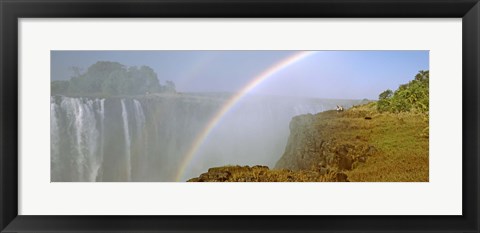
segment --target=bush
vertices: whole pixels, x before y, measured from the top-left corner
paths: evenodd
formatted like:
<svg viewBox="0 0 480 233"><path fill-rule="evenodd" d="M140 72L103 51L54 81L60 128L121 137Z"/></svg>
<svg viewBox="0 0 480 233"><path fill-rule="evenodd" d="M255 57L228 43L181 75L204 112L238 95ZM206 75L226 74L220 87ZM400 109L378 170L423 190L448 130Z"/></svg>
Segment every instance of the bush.
<svg viewBox="0 0 480 233"><path fill-rule="evenodd" d="M391 112L395 113L412 111L413 110L428 114L429 108L429 70L425 71L420 71L415 77L415 79L406 84L401 85L394 93L390 90L386 90L379 95L379 100L377 103L377 110L380 112Z"/></svg>
<svg viewBox="0 0 480 233"><path fill-rule="evenodd" d="M67 93L68 91L69 85L69 81L67 80L59 80L57 81L52 81L51 84L51 91L52 95L63 95Z"/></svg>
<svg viewBox="0 0 480 233"><path fill-rule="evenodd" d="M156 74L152 68L146 66L136 67L128 67L116 62L112 62L100 61L90 66L85 73L76 72L76 75L72 77L69 81L51 81L52 91L52 95L58 94L69 95L100 95L104 96L127 95L136 95L150 93L161 92L166 89L170 92L175 92L175 84L169 80L165 86L160 85Z"/></svg>

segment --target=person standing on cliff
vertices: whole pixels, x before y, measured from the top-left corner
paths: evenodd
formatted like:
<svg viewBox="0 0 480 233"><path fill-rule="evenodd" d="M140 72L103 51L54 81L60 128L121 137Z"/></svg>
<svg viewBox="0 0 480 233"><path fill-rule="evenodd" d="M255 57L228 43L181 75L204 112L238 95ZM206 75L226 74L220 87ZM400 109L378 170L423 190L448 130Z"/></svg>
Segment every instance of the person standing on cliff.
<svg viewBox="0 0 480 233"><path fill-rule="evenodd" d="M337 105L336 108L337 112L343 112L344 110L343 106L341 106Z"/></svg>

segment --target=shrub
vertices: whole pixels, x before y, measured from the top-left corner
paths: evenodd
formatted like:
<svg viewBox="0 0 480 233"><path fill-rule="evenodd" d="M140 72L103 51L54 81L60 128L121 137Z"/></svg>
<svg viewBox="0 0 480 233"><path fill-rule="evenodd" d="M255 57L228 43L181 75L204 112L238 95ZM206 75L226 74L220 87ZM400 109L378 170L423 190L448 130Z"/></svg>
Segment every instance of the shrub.
<svg viewBox="0 0 480 233"><path fill-rule="evenodd" d="M429 70L425 71L420 71L415 77L415 79L406 84L400 85L398 89L394 92L387 90L383 92L379 95L379 100L377 103L377 110L380 112L391 112L395 113L412 111L413 110L428 114L429 108Z"/></svg>
<svg viewBox="0 0 480 233"><path fill-rule="evenodd" d="M75 72L74 76L67 81L51 81L52 95L58 94L69 95L101 95L105 96L126 95L135 95L159 92L166 90L170 92L174 92L175 84L169 80L165 86L160 85L156 74L152 68L146 66L136 67L127 67L119 63L115 62L100 61L90 66L85 73Z"/></svg>

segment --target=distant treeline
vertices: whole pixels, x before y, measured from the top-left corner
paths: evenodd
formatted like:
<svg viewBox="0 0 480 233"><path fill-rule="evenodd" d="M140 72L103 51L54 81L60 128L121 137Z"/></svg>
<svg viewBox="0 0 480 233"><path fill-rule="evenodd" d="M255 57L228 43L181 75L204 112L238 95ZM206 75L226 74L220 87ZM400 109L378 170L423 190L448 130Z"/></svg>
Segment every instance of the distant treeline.
<svg viewBox="0 0 480 233"><path fill-rule="evenodd" d="M392 112L396 113L401 112L416 111L426 113L428 114L429 108L429 70L424 71L422 70L417 74L413 80L406 84L400 85L398 89L394 92L389 89L383 92L379 96L379 100L377 103L377 110L381 112Z"/></svg>
<svg viewBox="0 0 480 233"><path fill-rule="evenodd" d="M119 63L115 62L99 61L88 68L86 72L79 72L78 68L74 68L74 75L68 80L57 80L51 82L51 95L100 95L105 96L128 95L136 95L150 93L156 93L175 92L175 84L171 81L166 81L165 85L161 85L155 72L150 67L146 66L136 67L137 66L128 67Z"/></svg>

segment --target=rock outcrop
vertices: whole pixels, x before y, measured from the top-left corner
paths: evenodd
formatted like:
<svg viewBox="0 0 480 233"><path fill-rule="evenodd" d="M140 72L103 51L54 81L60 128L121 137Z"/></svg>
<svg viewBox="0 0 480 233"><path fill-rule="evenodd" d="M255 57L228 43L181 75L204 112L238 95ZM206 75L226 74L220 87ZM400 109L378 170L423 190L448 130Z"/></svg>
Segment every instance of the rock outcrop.
<svg viewBox="0 0 480 233"><path fill-rule="evenodd" d="M376 148L368 144L361 135L350 134L357 126L346 120L342 120L344 113L339 113L335 111L327 111L314 115L310 114L297 116L293 118L290 124L290 134L284 154L276 164L275 169L287 169L295 171L302 170L313 170L322 172L331 171L341 172L351 170L359 163L365 163L369 157L377 152Z"/></svg>
<svg viewBox="0 0 480 233"><path fill-rule="evenodd" d="M323 172L310 170L294 171L283 169L275 170L271 170L266 166L257 165L252 167L248 166L230 166L210 168L207 172L202 174L198 177L188 180L188 182L349 182L346 174L340 172L328 171Z"/></svg>
<svg viewBox="0 0 480 233"><path fill-rule="evenodd" d="M240 181L255 182L284 182L288 181L305 182L335 182L342 181L365 182L429 182L429 163L428 136L428 116L418 112L398 113L379 113L376 109L376 105L373 103L350 108L342 112L332 111L326 111L314 115L310 114L300 115L293 118L290 123L290 135L283 154L273 169L258 166L250 167L231 166L227 167L214 168L196 178L189 180L202 182L217 181L236 182Z"/></svg>

